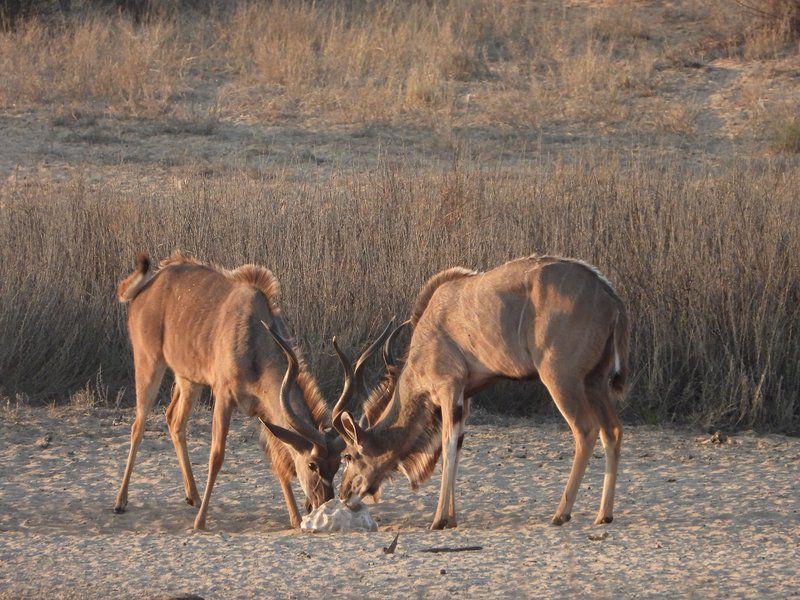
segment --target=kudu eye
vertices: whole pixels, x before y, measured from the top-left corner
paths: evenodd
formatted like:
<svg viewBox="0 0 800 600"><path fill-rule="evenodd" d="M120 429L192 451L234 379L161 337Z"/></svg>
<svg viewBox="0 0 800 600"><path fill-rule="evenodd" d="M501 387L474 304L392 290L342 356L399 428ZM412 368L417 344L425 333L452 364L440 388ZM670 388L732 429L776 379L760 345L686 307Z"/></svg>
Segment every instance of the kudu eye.
<svg viewBox="0 0 800 600"><path fill-rule="evenodd" d="M318 465L314 462L310 462L309 464L308 462L308 467L311 471L315 471L315 473L318 469Z"/></svg>
<svg viewBox="0 0 800 600"><path fill-rule="evenodd" d="M342 457L345 460L343 461L349 462L352 458L353 457L349 454L343 454Z"/></svg>

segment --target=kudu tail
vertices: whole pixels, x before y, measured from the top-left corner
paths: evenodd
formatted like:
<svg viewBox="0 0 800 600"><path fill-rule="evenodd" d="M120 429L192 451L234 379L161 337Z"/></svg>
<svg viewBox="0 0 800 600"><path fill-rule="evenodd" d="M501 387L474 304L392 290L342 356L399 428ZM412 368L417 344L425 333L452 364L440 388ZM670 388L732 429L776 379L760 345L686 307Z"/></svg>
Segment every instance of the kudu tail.
<svg viewBox="0 0 800 600"><path fill-rule="evenodd" d="M612 391L620 400L623 396L628 376L628 356L629 334L628 319L624 310L620 310L617 314L616 320L611 334L611 338L613 353L613 365L610 380L610 384Z"/></svg>
<svg viewBox="0 0 800 600"><path fill-rule="evenodd" d="M136 296L153 277L153 273L151 267L151 261L149 257L146 253L138 253L136 257L136 269L118 284L117 291L117 296L120 302L127 303L134 299Z"/></svg>

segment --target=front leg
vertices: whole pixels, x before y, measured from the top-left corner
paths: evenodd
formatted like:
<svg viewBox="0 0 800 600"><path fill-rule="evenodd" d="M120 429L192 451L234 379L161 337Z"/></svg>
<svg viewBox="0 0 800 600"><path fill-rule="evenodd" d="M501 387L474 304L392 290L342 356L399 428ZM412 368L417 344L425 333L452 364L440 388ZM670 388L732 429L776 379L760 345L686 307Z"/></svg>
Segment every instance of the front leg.
<svg viewBox="0 0 800 600"><path fill-rule="evenodd" d="M442 417L442 478L439 499L436 512L430 528L434 530L456 527L455 502L455 484L460 446L459 440L463 441L463 423L465 414L463 389L459 386L445 388L435 394L435 398L441 407Z"/></svg>
<svg viewBox="0 0 800 600"><path fill-rule="evenodd" d="M464 408L462 417L459 423L459 428L457 432L457 443L456 458L454 467L456 472L457 473L463 446L465 423L469 415L471 404L471 398L464 398L463 403ZM448 523L452 527L456 527L455 508L455 493L450 495L450 500L448 506Z"/></svg>
<svg viewBox="0 0 800 600"><path fill-rule="evenodd" d="M281 477L279 480L289 514L291 526L294 530L300 528L301 524L301 519L294 495L289 481Z"/></svg>

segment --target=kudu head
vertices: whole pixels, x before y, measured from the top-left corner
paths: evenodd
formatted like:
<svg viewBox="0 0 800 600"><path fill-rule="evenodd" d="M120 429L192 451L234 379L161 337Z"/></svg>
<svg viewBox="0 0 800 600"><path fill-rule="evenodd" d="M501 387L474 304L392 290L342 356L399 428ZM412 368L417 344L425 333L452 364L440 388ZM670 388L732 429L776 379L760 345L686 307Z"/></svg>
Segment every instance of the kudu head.
<svg viewBox="0 0 800 600"><path fill-rule="evenodd" d="M342 500L346 500L355 495L360 498L367 496L377 497L382 483L396 468L400 459L399 453L385 443L384 437L387 429L395 420L399 409L397 401L395 385L400 369L396 363L392 350L393 342L397 335L410 321L406 321L392 331L385 341L383 356L391 380L385 388L385 393L391 395L391 399L379 421L371 426L365 413L358 424L351 414L344 410L334 414L333 424L346 444L342 454L345 464L339 495ZM356 377L360 391L364 391L360 376Z"/></svg>
<svg viewBox="0 0 800 600"><path fill-rule="evenodd" d="M306 506L307 512L334 498L333 481L341 463L341 456L345 443L336 428L319 429L300 417L293 408L291 400L291 392L300 368L298 359L291 345L271 324L263 323L287 358L287 369L280 389L280 400L282 408L292 429L287 429L265 421L265 425L274 436L289 447L293 460L298 480L306 496ZM341 411L349 402L353 394L354 371L350 362L341 350L334 337L333 345L345 371L343 389L334 409L334 422L336 418L337 410ZM360 369L369 357L384 341L390 333L392 323L375 342L362 354L357 363L356 371L360 376Z"/></svg>

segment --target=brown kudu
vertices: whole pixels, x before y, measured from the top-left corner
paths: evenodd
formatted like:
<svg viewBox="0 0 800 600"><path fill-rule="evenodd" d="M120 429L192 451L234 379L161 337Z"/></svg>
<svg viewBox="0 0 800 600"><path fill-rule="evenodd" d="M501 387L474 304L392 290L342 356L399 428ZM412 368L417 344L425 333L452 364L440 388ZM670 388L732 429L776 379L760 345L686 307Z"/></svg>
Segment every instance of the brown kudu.
<svg viewBox="0 0 800 600"><path fill-rule="evenodd" d="M389 363L389 374L365 403L365 414L359 424L346 410L332 423L348 443L343 455L346 463L340 488L340 497L376 495L383 480L395 470L403 472L414 488L431 476L439 457L443 456L442 479L438 504L431 528L455 527L455 480L471 396L500 379L530 380L540 378L573 432L576 447L571 472L552 522L558 526L569 520L577 492L599 432L605 449L606 463L602 500L595 523L611 523L622 432L613 401L622 396L627 373L628 321L625 307L607 280L593 267L580 261L556 257L536 256L512 261L483 274L459 268L446 270L430 279L419 293L410 320L413 329L405 362L400 368Z"/></svg>
<svg viewBox="0 0 800 600"><path fill-rule="evenodd" d="M131 447L114 511L123 512L127 504L129 481L146 422L167 366L175 373L175 388L165 417L179 459L188 504L200 507L193 527L204 529L212 489L224 459L226 439L234 406L247 416L256 416L263 422L262 439L282 489L293 528L300 527L300 517L290 483L296 475L307 498L306 508L316 507L333 497L333 478L338 470L343 442L331 427L331 415L315 382L292 347L277 304L278 282L269 270L250 264L231 271L203 264L176 251L154 271L146 254L137 256L137 269L117 286L120 301L129 303L128 326L134 357L136 397L136 415L131 430ZM190 411L205 385L211 387L214 397L212 436L207 483L201 503L193 475L186 443L186 429ZM345 386L334 410L337 417L352 395L353 371L333 341L345 369ZM359 368L390 332L388 326L383 336L361 355ZM264 329L265 324L273 335L274 342Z"/></svg>

